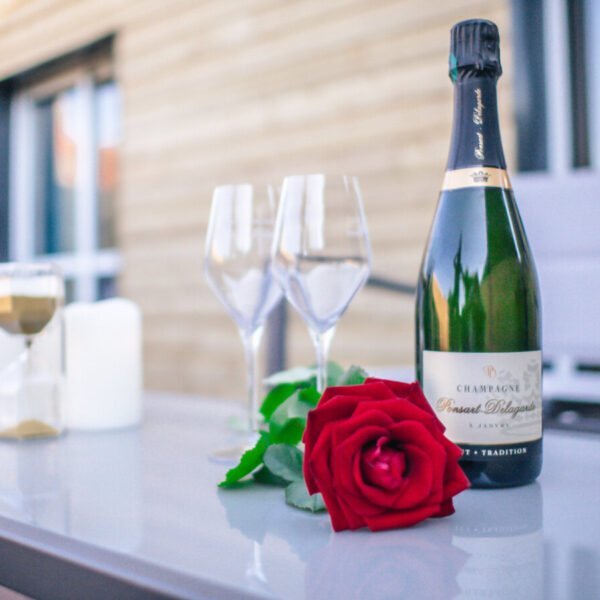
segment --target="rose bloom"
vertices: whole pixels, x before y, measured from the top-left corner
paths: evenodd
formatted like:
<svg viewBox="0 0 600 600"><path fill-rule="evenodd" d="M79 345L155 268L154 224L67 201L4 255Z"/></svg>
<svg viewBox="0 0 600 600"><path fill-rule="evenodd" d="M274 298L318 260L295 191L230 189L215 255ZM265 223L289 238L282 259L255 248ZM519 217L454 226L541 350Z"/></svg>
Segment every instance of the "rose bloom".
<svg viewBox="0 0 600 600"><path fill-rule="evenodd" d="M454 513L452 498L470 485L458 463L463 451L444 436L444 427L433 411L417 383L408 384L371 378L361 385L326 388L317 407L309 413L303 440L305 444L304 476L309 493L322 493L335 531L368 527L373 531L411 526L429 517L442 517Z"/></svg>

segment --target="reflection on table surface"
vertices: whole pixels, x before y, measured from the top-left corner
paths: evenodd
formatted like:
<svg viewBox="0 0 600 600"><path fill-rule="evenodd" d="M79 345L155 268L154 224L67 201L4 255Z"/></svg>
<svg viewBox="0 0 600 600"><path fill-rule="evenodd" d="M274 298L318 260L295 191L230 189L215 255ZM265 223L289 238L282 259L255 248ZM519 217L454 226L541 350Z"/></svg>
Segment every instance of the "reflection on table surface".
<svg viewBox="0 0 600 600"><path fill-rule="evenodd" d="M227 467L208 461L209 449L226 441L228 417L234 409L231 405L160 395L148 395L146 423L142 429L100 433L72 433L55 440L0 444L0 515L202 579L219 582L230 589L243 589L260 597L307 598L486 598L519 599L600 598L600 519L596 518L600 492L600 440L591 436L553 433L546 435L544 472L539 482L526 487L492 491L469 490L456 499L457 513L449 518L428 521L410 529L373 534L366 531L333 533L326 515L313 515L286 507L281 489L252 486L243 490L217 490L216 485Z"/></svg>

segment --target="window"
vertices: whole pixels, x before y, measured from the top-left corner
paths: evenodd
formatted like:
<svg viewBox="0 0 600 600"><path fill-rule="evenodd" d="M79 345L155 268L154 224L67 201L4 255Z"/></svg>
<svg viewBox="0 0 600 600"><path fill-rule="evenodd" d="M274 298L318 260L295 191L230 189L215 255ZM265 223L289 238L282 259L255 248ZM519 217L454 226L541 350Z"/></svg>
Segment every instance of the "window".
<svg viewBox="0 0 600 600"><path fill-rule="evenodd" d="M596 0L513 0L513 16L515 51L515 80L518 156L518 166L521 171L545 171L561 173L581 168L600 168L600 3Z"/></svg>
<svg viewBox="0 0 600 600"><path fill-rule="evenodd" d="M10 104L9 255L12 260L52 260L62 267L67 283L67 299L89 301L116 295L116 278L120 268L120 257L116 249L115 226L115 205L118 182L118 151L120 139L120 101L119 88L113 77L109 53L103 45L101 51L56 63L50 68L41 68L23 76L15 83Z"/></svg>
<svg viewBox="0 0 600 600"><path fill-rule="evenodd" d="M590 375L590 365L599 366L600 309L597 300L600 290L600 238L597 232L600 221L600 204L597 193L600 182L600 2L596 0L513 0L514 18L514 56L519 174L512 179L520 211L535 258L542 291L544 359L553 368L544 379L544 393L547 398L594 401L598 398L598 381Z"/></svg>

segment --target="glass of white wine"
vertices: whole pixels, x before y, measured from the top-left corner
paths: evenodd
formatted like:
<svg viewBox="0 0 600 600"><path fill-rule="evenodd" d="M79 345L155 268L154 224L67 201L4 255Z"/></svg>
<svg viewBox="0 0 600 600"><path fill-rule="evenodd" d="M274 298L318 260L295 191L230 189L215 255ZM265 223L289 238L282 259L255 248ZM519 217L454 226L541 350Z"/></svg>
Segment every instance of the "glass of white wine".
<svg viewBox="0 0 600 600"><path fill-rule="evenodd" d="M237 325L244 348L247 371L247 389L248 397L246 439L239 445L213 453L215 458L236 458L250 445L256 441L259 427L258 410L257 354L267 317L282 298L282 291L272 275L270 253L276 209L276 194L273 186L265 185L240 184L219 186L214 190L205 249L204 266L206 278L211 288Z"/></svg>
<svg viewBox="0 0 600 600"><path fill-rule="evenodd" d="M22 438L55 435L59 430L44 421L43 414L37 419L32 417L37 412L46 412L39 408L39 394L35 392L40 373L47 365L34 364L32 357L32 349L35 341L46 328L64 302L64 281L61 273L55 265L47 263L0 263L0 328L10 335L22 338L24 342L24 349L17 358L0 372L0 378L7 380L19 376L16 411L17 415L14 419L14 427L0 430L2 437ZM51 404L58 411L58 402L56 398ZM56 423L60 420L54 415L50 420Z"/></svg>
<svg viewBox="0 0 600 600"><path fill-rule="evenodd" d="M285 177L276 222L273 249L273 270L282 287L287 298L306 323L315 348L317 361L317 389L322 392L327 384L327 357L337 322L368 278L371 264L371 249L358 179L354 177L315 174Z"/></svg>

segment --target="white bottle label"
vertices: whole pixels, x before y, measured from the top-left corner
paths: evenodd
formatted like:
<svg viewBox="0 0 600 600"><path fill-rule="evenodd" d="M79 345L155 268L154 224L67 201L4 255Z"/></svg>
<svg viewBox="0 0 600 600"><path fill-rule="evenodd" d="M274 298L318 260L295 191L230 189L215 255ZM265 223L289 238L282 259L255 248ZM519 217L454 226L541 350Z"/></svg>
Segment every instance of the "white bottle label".
<svg viewBox="0 0 600 600"><path fill-rule="evenodd" d="M423 351L423 383L424 393L436 413L447 429L446 434L454 443L480 445L509 445L533 441L542 438L542 415L541 382L542 360L541 351L533 351L509 353L470 353Z"/></svg>

